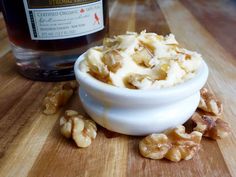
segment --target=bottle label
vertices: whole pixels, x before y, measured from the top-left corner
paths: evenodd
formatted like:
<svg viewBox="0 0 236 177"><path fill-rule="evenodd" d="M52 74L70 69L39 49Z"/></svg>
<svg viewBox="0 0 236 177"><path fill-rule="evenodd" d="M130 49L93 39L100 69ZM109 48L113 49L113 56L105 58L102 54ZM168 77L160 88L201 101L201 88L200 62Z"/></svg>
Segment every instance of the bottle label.
<svg viewBox="0 0 236 177"><path fill-rule="evenodd" d="M30 33L32 40L50 40L63 39L83 36L97 32L104 29L103 10L103 4L102 0L48 0L44 1L34 0L23 0L27 18Z"/></svg>

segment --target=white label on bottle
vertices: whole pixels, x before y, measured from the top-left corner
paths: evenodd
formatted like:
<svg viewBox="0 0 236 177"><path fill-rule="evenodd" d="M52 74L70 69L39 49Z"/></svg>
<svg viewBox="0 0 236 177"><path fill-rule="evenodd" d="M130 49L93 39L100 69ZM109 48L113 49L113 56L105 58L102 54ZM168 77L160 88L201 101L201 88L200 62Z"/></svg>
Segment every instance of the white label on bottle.
<svg viewBox="0 0 236 177"><path fill-rule="evenodd" d="M31 8L29 5L27 0L23 0L24 2L29 29L32 40L52 40L69 38L78 37L90 34L104 29L103 10L103 5L102 0L96 1L96 2L79 5L75 5L66 7L46 8Z"/></svg>

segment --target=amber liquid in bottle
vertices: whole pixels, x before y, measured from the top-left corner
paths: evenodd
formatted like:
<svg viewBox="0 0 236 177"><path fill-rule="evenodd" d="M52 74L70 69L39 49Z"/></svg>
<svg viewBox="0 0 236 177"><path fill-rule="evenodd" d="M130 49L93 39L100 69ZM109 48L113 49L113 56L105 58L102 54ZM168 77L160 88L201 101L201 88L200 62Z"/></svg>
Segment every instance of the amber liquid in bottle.
<svg viewBox="0 0 236 177"><path fill-rule="evenodd" d="M9 37L16 60L17 67L20 73L26 77L34 80L51 81L74 79L73 65L78 56L84 52L90 47L97 45L100 45L102 40L108 32L108 13L107 0L88 1L80 0L74 1L77 3L70 4L71 1L51 0L44 1L32 0L2 0L2 9L7 27Z"/></svg>

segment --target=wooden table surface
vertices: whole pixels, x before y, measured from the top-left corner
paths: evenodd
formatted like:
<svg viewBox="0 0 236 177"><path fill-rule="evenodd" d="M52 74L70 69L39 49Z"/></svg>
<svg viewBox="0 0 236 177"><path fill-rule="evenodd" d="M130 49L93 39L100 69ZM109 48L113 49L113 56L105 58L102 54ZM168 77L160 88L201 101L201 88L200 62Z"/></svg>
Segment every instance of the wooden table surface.
<svg viewBox="0 0 236 177"><path fill-rule="evenodd" d="M204 138L202 142L202 150L191 160L178 163L172 163L165 160L150 160L141 157L138 152L138 144L140 137L119 136L115 138L106 138L104 131L99 130L98 136L91 146L86 149L79 149L72 142L67 140L60 135L58 121L61 112L53 116L46 116L42 114L41 103L44 96L51 87L58 83L46 83L30 81L20 76L15 70L14 59L10 47L2 15L0 15L0 177L21 177L25 176L34 177L62 177L66 176L97 177L156 176L194 176L221 177L236 176L236 59L236 2L227 0L200 0L196 1L186 0L121 0L109 1L110 11L110 31L111 35L119 34L127 31L140 31L144 29L162 34L167 34L171 32L176 35L177 40L186 48L200 52L209 66L210 73L207 85L222 101L224 105L224 119L229 122L232 128L232 134L227 138L217 141L212 141ZM66 108L72 108L84 113L78 98L75 95Z"/></svg>

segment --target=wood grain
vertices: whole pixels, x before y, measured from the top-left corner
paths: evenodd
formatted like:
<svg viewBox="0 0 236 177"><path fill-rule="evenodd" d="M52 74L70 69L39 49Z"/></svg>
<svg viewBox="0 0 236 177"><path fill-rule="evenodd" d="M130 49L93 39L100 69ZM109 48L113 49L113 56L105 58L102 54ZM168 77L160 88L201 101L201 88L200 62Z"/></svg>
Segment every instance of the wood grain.
<svg viewBox="0 0 236 177"><path fill-rule="evenodd" d="M143 30L148 30L146 31L154 32L160 34L165 35L170 33L170 30L168 24L167 24L164 16L159 6L156 2L157 1L149 0L144 0L140 1L137 1L136 7L135 18L136 19L137 19L135 27L135 31L140 32ZM148 16L148 21L147 19Z"/></svg>
<svg viewBox="0 0 236 177"><path fill-rule="evenodd" d="M2 44L1 42L0 47L0 57L4 56L6 54L11 50L8 38L7 37L3 37L5 38L1 39Z"/></svg>
<svg viewBox="0 0 236 177"><path fill-rule="evenodd" d="M10 47L9 41L7 35L7 31L5 27L5 25L1 12L0 13L0 42L1 40L0 45L0 58L9 52L11 48Z"/></svg>
<svg viewBox="0 0 236 177"><path fill-rule="evenodd" d="M118 1L115 1L111 8L110 13L110 26L109 31L111 36L119 34L124 33L129 30L130 31L134 31L135 29L134 25L133 24L135 21L134 16L135 8L136 1L128 0L122 0ZM119 17L121 18L116 18Z"/></svg>
<svg viewBox="0 0 236 177"><path fill-rule="evenodd" d="M210 140L204 139L202 143L202 149L200 153L196 156L195 156L193 160L188 161L184 161L180 163L173 163L166 160L158 161L154 160L144 159L139 155L138 151L138 147L139 137L130 141L129 146L129 158L128 156L129 161L128 172L129 172L127 176L131 176L135 171L136 177L151 176L162 176L160 177L173 176L177 177L186 176L210 176L208 177L230 176L226 165L224 161L221 153L218 147L216 142Z"/></svg>
<svg viewBox="0 0 236 177"><path fill-rule="evenodd" d="M68 141L60 135L58 121L63 109L57 114L53 116L46 116L42 114L41 103L44 96L56 83L46 83L30 81L19 75L16 70L13 56L10 47L2 17L0 16L0 177L49 177L54 176L59 177L63 176L100 177L122 177L135 176L139 177L168 176L193 176L220 177L236 176L236 128L234 128L236 112L235 108L236 104L236 60L232 42L227 35L218 36L222 32L233 33L236 29L233 24L232 12L221 13L222 8L229 9L227 5L219 7L214 2L196 1L192 3L188 0L110 0L109 4L110 20L110 35L122 34L128 31L138 31L145 30L162 34L174 33L181 44L188 49L196 50L202 54L210 69L210 74L207 85L223 102L225 109L224 118L232 125L232 134L228 138L216 142L204 138L202 142L202 150L191 160L178 163L172 163L166 160L151 160L141 157L138 151L138 143L141 138L122 135L112 138L107 138L105 131L100 127L96 139L91 146L86 149L79 149L72 141ZM65 108L76 109L82 114L86 115L76 94ZM216 30L218 22L212 22L214 14L218 18L227 19L223 28ZM218 4L228 4L232 1L218 2ZM209 15L202 16L200 12L209 13ZM215 12L214 5L221 9ZM204 5L204 9L198 9Z"/></svg>
<svg viewBox="0 0 236 177"><path fill-rule="evenodd" d="M198 1L182 0L181 3L191 11L191 12L204 27L205 29L209 31L218 42L219 43L229 52L236 57L235 43L236 39L236 32L235 34L236 26L236 1L223 0L212 0L204 1L202 0ZM198 9L199 10L194 10L194 9Z"/></svg>
<svg viewBox="0 0 236 177"><path fill-rule="evenodd" d="M128 137L124 136L112 139L107 139L101 131L99 131L98 136L92 145L86 149L78 149L72 141L68 143L68 141L60 135L59 131L59 127L58 122L53 128L40 154L29 174L29 176L35 176L36 173L39 176L66 176L68 173L72 176L92 176L96 174L96 176L119 176L121 177L126 176L127 156L127 141ZM77 97L75 97L69 106L70 109L74 109L78 110L81 114L85 114ZM61 167L57 169L54 167ZM79 163L83 161L83 164Z"/></svg>
<svg viewBox="0 0 236 177"><path fill-rule="evenodd" d="M235 97L236 87L236 76L235 72L236 64L236 60L221 46L217 42L198 22L191 14L182 4L177 1L169 1L171 0L163 1L160 0L159 3L167 20L171 30L176 36L180 43L188 48L197 50L202 54L208 65L210 70L208 81L208 85L216 94L223 102L225 106L224 114L227 121L232 125L236 125L236 118L235 120L236 110L232 108L235 107L236 103ZM236 153L228 153L230 152L234 152L236 144L236 129L232 129L232 134L230 137L220 141L218 141L219 146L230 171L233 176L236 176L236 172L235 168L236 164ZM189 25L185 25L185 30L182 30L183 24L179 22L184 22L188 20ZM170 13L175 10L179 13ZM194 40L191 39L194 35Z"/></svg>

